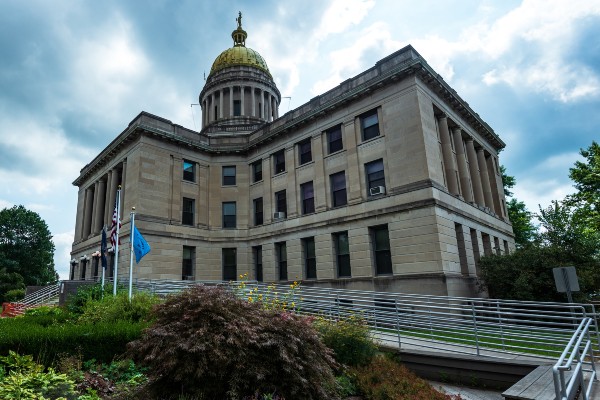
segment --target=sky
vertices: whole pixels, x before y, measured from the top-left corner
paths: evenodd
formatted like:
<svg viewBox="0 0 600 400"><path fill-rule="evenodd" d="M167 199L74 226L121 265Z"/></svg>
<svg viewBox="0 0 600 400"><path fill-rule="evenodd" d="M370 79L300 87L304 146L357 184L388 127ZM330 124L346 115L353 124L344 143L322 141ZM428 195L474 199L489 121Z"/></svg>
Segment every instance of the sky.
<svg viewBox="0 0 600 400"><path fill-rule="evenodd" d="M410 43L506 143L499 160L517 180L513 195L534 212L574 191L568 175L581 150L600 138L600 0L419 0L236 0L183 0L179 1L85 0L0 0L0 209L20 204L38 213L47 222L55 244L55 267L62 279L67 279L77 204L77 188L72 185L80 170L114 139L140 111L146 111L191 129L199 129L198 96L214 59L232 44L231 33L236 27L237 11L243 12L243 27L248 33L246 45L262 54L283 97L280 107L280 116L374 65L379 60Z"/></svg>

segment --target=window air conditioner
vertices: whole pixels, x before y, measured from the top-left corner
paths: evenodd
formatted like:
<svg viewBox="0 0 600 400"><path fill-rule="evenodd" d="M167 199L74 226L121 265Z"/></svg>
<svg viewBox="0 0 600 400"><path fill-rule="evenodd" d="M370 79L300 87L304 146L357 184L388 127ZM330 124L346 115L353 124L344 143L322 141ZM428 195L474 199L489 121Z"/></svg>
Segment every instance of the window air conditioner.
<svg viewBox="0 0 600 400"><path fill-rule="evenodd" d="M285 212L275 212L273 217L275 220L284 219L286 218L286 216Z"/></svg>
<svg viewBox="0 0 600 400"><path fill-rule="evenodd" d="M370 196L385 194L385 187L383 186L377 186L369 189L369 192Z"/></svg>

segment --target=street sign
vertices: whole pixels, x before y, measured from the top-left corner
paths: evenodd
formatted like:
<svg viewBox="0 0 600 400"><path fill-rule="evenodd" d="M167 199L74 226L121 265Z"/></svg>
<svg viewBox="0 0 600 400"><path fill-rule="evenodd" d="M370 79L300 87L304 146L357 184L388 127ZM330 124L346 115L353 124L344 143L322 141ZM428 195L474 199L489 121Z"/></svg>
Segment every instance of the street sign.
<svg viewBox="0 0 600 400"><path fill-rule="evenodd" d="M556 287L558 292L563 293L567 292L568 301L573 303L571 293L580 291L578 280L575 267L561 267L553 268L553 273Z"/></svg>

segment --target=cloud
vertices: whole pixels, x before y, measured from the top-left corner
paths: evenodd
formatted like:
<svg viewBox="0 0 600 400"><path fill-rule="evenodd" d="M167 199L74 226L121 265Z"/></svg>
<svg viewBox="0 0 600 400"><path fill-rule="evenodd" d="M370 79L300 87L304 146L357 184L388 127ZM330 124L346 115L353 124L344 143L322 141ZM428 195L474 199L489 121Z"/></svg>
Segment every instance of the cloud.
<svg viewBox="0 0 600 400"><path fill-rule="evenodd" d="M55 246L55 257L54 255L55 268L59 275L60 279L69 279L69 261L71 258L70 253L73 240L74 236L74 231L70 231L68 232L58 233L54 234L52 239Z"/></svg>

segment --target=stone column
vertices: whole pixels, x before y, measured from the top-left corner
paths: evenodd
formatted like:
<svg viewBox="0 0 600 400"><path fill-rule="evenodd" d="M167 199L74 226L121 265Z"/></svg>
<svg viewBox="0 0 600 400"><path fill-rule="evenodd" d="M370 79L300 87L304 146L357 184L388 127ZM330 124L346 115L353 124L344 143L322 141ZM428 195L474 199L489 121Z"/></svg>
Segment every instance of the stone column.
<svg viewBox="0 0 600 400"><path fill-rule="evenodd" d="M233 86L231 86L229 87L230 97L229 101L230 111L230 116L232 116L234 115L233 104Z"/></svg>
<svg viewBox="0 0 600 400"><path fill-rule="evenodd" d="M104 214L105 204L105 195L106 183L105 179L100 179L97 186L98 188L98 193L95 197L95 203L94 208L95 212L94 227L94 234L97 234L101 231Z"/></svg>
<svg viewBox="0 0 600 400"><path fill-rule="evenodd" d="M250 114L254 117L256 117L256 97L255 88L252 86L250 87L252 99L252 114Z"/></svg>
<svg viewBox="0 0 600 400"><path fill-rule="evenodd" d="M121 221L123 220L125 213L124 214L125 204L125 196L126 180L126 176L127 160L122 161L122 183L121 198L121 202L120 213Z"/></svg>
<svg viewBox="0 0 600 400"><path fill-rule="evenodd" d="M485 206L482 186L480 172L474 147L473 139L469 137L466 141L467 153L472 184L473 185L474 199L478 205Z"/></svg>
<svg viewBox="0 0 600 400"><path fill-rule="evenodd" d="M267 122L271 121L271 93L267 92L267 100L265 101L266 111L265 117L266 117Z"/></svg>
<svg viewBox="0 0 600 400"><path fill-rule="evenodd" d="M223 118L223 97L224 92L222 88L219 91L219 118Z"/></svg>
<svg viewBox="0 0 600 400"><path fill-rule="evenodd" d="M455 127L453 130L453 134L454 142L456 153L457 165L459 174L460 184L461 189L463 198L468 202L473 202L473 198L466 157L464 150L464 146L460 127Z"/></svg>
<svg viewBox="0 0 600 400"><path fill-rule="evenodd" d="M441 141L445 173L449 192L455 195L460 195L456 176L456 169L454 164L454 160L451 140L447 123L447 116L443 115L438 119Z"/></svg>
<svg viewBox="0 0 600 400"><path fill-rule="evenodd" d="M210 118L211 122L214 122L216 120L216 116L214 114L215 96L215 94L214 92L210 94Z"/></svg>
<svg viewBox="0 0 600 400"><path fill-rule="evenodd" d="M278 109L277 98L275 97L273 97L273 101L274 119L277 119L279 116Z"/></svg>
<svg viewBox="0 0 600 400"><path fill-rule="evenodd" d="M83 228L82 239L87 239L91 231L92 216L93 198L94 195L92 187L88 187L85 192L85 202L84 211Z"/></svg>
<svg viewBox="0 0 600 400"><path fill-rule="evenodd" d="M112 214L110 198L110 194L112 185L112 181L113 177L112 170L109 170L106 175L107 179L105 194L104 205L104 214L103 225L110 226L110 222Z"/></svg>
<svg viewBox="0 0 600 400"><path fill-rule="evenodd" d="M113 168L111 171L111 183L109 193L109 213L107 221L109 227L112 223L112 218L114 211L116 203L116 193L117 191L119 178L117 169Z"/></svg>
<svg viewBox="0 0 600 400"><path fill-rule="evenodd" d="M99 203L98 198L99 200L99 181L94 182L94 193L92 210L92 218L91 225L90 234L95 234L97 231L98 218L99 210L99 206L98 208Z"/></svg>
<svg viewBox="0 0 600 400"><path fill-rule="evenodd" d="M492 195L492 191L487 168L487 165L483 148L479 148L477 151L477 157L479 166L483 192L485 204L489 209L493 211L495 209Z"/></svg>
<svg viewBox="0 0 600 400"><path fill-rule="evenodd" d="M240 102L241 106L240 115L243 116L245 115L245 96L244 89L245 89L243 85L240 86L241 100Z"/></svg>

